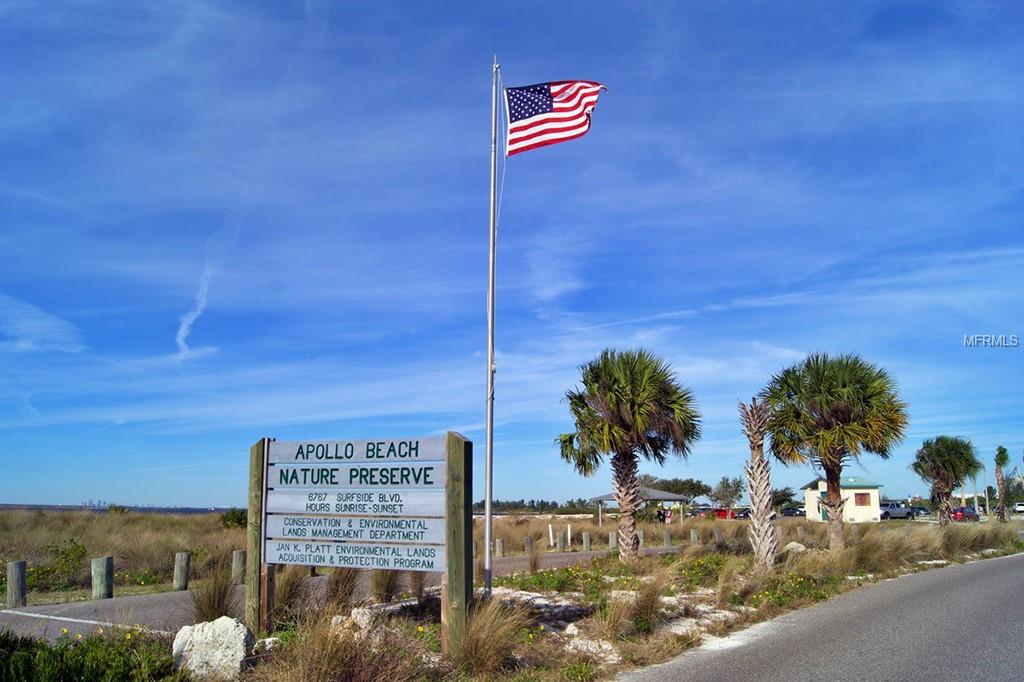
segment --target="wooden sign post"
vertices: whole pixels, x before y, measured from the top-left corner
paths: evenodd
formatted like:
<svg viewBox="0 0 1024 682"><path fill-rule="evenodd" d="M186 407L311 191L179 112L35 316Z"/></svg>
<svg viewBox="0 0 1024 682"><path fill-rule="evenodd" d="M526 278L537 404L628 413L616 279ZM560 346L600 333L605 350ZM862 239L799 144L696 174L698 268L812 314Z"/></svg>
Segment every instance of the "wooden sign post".
<svg viewBox="0 0 1024 682"><path fill-rule="evenodd" d="M444 436L370 441L307 441L285 442L264 438L251 448L250 459L246 596L245 622L256 632L269 632L274 608L274 569L282 564L390 570L444 572L442 618L444 648L461 644L472 596L472 558L468 550L472 542L472 442L451 431Z"/></svg>

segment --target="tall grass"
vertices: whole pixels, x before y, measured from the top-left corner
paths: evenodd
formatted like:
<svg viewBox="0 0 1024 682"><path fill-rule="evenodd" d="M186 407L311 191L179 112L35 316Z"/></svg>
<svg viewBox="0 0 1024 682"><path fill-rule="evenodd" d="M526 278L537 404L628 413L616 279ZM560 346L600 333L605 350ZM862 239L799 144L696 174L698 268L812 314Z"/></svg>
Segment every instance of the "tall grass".
<svg viewBox="0 0 1024 682"><path fill-rule="evenodd" d="M154 575L157 580L169 580L173 572L174 554L179 551L192 551L192 567L201 573L214 567L234 550L245 547L245 530L237 528L225 528L218 514L156 514L131 512L114 514L83 511L44 511L0 510L0 561L26 560L30 566L44 566L53 560L52 546L65 546L70 539L85 545L87 557L113 555L118 584L145 582L149 585ZM88 587L90 579L88 561L84 559L75 571L72 582L79 587Z"/></svg>
<svg viewBox="0 0 1024 682"><path fill-rule="evenodd" d="M206 576L196 581L190 591L193 602L193 622L197 623L212 621L224 615L235 616L237 609L234 588L231 579L231 572L228 564L223 562L208 571Z"/></svg>
<svg viewBox="0 0 1024 682"><path fill-rule="evenodd" d="M398 593L399 589L399 580L401 572L391 570L375 569L371 571L370 582L370 588L371 594L376 601L383 603L390 603Z"/></svg>
<svg viewBox="0 0 1024 682"><path fill-rule="evenodd" d="M506 606L494 599L476 603L471 613L461 649L452 652L453 663L466 675L487 675L512 666L514 660L512 654L521 632L530 625L529 614L523 608Z"/></svg>
<svg viewBox="0 0 1024 682"><path fill-rule="evenodd" d="M277 568L275 576L274 598L275 606L271 619L276 629L284 629L294 626L303 616L307 605L305 588L308 577L308 568L301 566L283 566Z"/></svg>
<svg viewBox="0 0 1024 682"><path fill-rule="evenodd" d="M360 570L353 568L342 567L334 568L327 578L325 597L328 605L340 610L346 610L351 607L354 601L354 594L358 584Z"/></svg>

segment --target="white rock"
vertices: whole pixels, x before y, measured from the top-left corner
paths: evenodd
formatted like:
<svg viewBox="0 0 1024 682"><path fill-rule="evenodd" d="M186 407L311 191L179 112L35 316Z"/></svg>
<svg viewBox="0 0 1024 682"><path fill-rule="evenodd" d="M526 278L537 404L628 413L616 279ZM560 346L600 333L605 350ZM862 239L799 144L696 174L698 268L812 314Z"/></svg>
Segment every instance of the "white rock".
<svg viewBox="0 0 1024 682"><path fill-rule="evenodd" d="M172 647L172 653L177 667L184 667L196 678L202 680L231 680L236 678L241 671L255 641L251 632L238 620L227 616L222 616L214 621L184 627L176 634Z"/></svg>
<svg viewBox="0 0 1024 682"><path fill-rule="evenodd" d="M610 600L627 602L631 603L635 601L637 596L637 592L632 590L612 590L608 592L608 597Z"/></svg>
<svg viewBox="0 0 1024 682"><path fill-rule="evenodd" d="M253 653L260 654L268 653L274 650L280 643L280 638L276 637L270 637L258 640L257 640L253 648Z"/></svg>
<svg viewBox="0 0 1024 682"><path fill-rule="evenodd" d="M374 611L368 608L358 607L351 610L351 618L354 624L360 629L365 630L370 628L373 624L375 619L375 615Z"/></svg>
<svg viewBox="0 0 1024 682"><path fill-rule="evenodd" d="M936 560L922 560L915 562L919 565L931 565L938 566L947 565L949 562L946 560L938 559Z"/></svg>
<svg viewBox="0 0 1024 682"><path fill-rule="evenodd" d="M687 635L699 629L697 619L693 618L680 618L668 622L664 627L670 632L676 635Z"/></svg>
<svg viewBox="0 0 1024 682"><path fill-rule="evenodd" d="M791 552L796 553L801 553L807 551L806 546L800 543L794 541L788 543L782 548L781 553L787 553Z"/></svg>
<svg viewBox="0 0 1024 682"><path fill-rule="evenodd" d="M575 624L571 623L564 628L563 633L564 635L574 637L579 636L580 632L578 627Z"/></svg>
<svg viewBox="0 0 1024 682"><path fill-rule="evenodd" d="M621 658L615 648L610 642L602 640L593 640L582 638L576 638L569 641L566 645L566 649L570 651L574 651L592 656L607 664L616 664L621 662Z"/></svg>

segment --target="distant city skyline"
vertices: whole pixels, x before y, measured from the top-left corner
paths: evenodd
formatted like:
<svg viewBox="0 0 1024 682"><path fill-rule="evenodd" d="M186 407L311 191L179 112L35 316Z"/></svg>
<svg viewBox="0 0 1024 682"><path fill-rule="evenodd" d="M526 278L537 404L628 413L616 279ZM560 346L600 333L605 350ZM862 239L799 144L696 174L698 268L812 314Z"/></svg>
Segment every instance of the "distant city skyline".
<svg viewBox="0 0 1024 682"><path fill-rule="evenodd" d="M923 441L939 434L969 436L986 466L978 490L994 483L992 457L1001 444L1022 469L1024 348L964 338L1024 336L1024 191L1023 9L1010 3L740 3L544 4L543 15L476 3L370 5L185 0L165 6L105 2L37 7L16 1L0 7L5 106L0 118L0 245L5 257L0 279L0 502L74 504L92 495L126 505L245 506L249 447L264 435L285 439L406 437L458 430L477 443L474 499L482 497L491 60L497 54L506 86L589 78L607 85L587 136L503 161L498 260L494 496L501 499L591 497L611 490L609 466L584 480L559 458L555 437L573 428L563 396L579 379L579 367L604 349L644 347L667 360L698 401L704 432L688 460L641 465L641 473L708 481L741 474L748 453L735 406L810 352L856 353L890 372L910 410L907 436L888 461L868 455L846 470L882 483L885 497L928 493L907 467ZM798 487L816 472L775 464L772 485Z"/></svg>

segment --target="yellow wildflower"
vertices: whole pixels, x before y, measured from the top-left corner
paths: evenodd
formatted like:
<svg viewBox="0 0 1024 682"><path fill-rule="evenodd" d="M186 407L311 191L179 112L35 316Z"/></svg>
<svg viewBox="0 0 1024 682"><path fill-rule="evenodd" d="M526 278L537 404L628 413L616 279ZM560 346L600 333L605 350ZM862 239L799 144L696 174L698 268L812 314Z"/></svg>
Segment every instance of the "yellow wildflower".
<svg viewBox="0 0 1024 682"><path fill-rule="evenodd" d="M69 632L70 631L66 628L62 628L61 631L61 632L63 635L67 635Z"/></svg>
<svg viewBox="0 0 1024 682"><path fill-rule="evenodd" d="M125 636L125 640L130 640L131 638L131 634L129 633L128 632Z"/></svg>
<svg viewBox="0 0 1024 682"><path fill-rule="evenodd" d="M81 633L77 633L75 638L80 640L82 637Z"/></svg>
<svg viewBox="0 0 1024 682"><path fill-rule="evenodd" d="M423 627L422 625L417 627L417 632L419 632L421 633L425 631L424 625Z"/></svg>

